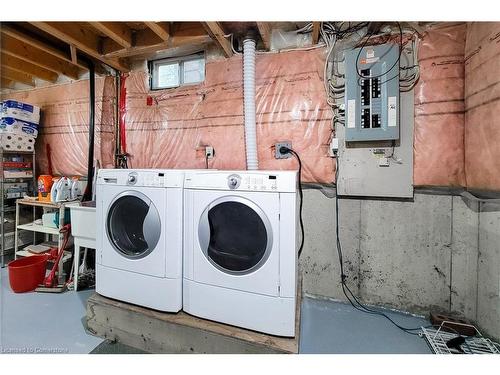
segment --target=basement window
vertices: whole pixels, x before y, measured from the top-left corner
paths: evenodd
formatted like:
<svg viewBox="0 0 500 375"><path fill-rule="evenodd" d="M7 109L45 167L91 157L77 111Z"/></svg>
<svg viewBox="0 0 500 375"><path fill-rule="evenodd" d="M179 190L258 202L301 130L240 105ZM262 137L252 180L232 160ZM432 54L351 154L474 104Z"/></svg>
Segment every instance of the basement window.
<svg viewBox="0 0 500 375"><path fill-rule="evenodd" d="M188 85L197 84L203 82L205 78L205 58L203 53L179 58L155 60L149 62L150 80L150 86L152 90L172 88Z"/></svg>

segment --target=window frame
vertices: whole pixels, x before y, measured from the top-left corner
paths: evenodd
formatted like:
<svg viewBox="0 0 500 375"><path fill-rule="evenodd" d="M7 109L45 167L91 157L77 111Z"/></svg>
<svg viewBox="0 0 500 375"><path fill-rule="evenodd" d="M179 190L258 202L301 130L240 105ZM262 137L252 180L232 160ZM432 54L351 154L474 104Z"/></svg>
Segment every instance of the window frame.
<svg viewBox="0 0 500 375"><path fill-rule="evenodd" d="M206 77L206 61L205 54L206 53L202 52L186 56L171 58L167 58L152 60L148 60L149 80L149 87L151 91L165 90L173 89L181 87L197 85L203 83ZM158 66L162 65L175 64L176 62L179 66L179 83L177 86L161 87L155 87L154 84L155 77L158 73ZM203 60L203 80L198 82L188 83L184 83L184 63L194 60Z"/></svg>

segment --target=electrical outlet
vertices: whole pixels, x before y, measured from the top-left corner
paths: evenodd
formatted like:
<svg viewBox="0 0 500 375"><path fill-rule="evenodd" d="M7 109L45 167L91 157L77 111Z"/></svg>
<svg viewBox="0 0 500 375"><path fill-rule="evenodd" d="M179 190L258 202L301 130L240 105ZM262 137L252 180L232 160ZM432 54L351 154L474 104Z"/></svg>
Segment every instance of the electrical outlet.
<svg viewBox="0 0 500 375"><path fill-rule="evenodd" d="M329 156L332 157L336 157L338 153L339 145L339 139L337 138L332 138L329 147Z"/></svg>
<svg viewBox="0 0 500 375"><path fill-rule="evenodd" d="M275 158L278 159L286 159L291 157L293 155L289 152L285 153L281 153L280 150L281 147L286 147L290 149L292 149L292 147L291 142L283 141L284 142L279 142L275 144Z"/></svg>
<svg viewBox="0 0 500 375"><path fill-rule="evenodd" d="M205 146L205 156L208 160L209 159L213 158L215 154L214 152L214 148L211 146Z"/></svg>

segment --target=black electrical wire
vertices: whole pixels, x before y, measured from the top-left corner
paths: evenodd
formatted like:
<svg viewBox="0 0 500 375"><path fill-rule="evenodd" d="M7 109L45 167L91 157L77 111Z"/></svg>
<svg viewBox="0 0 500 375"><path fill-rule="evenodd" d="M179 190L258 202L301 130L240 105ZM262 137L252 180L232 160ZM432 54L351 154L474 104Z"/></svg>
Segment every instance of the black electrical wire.
<svg viewBox="0 0 500 375"><path fill-rule="evenodd" d="M360 74L358 67L358 63L361 52L363 50L374 33L374 30L372 30L362 45L358 52L355 63L356 65L356 72L359 77L365 79L371 79L378 78L384 76L390 72L400 62L401 56L403 49L403 31L400 23L398 21L397 23L400 33L399 48L399 52L398 57L392 66L383 73L375 76L364 76ZM395 77L399 77L399 66L397 75L381 83L385 83L395 78Z"/></svg>
<svg viewBox="0 0 500 375"><path fill-rule="evenodd" d="M352 306L359 311L370 314L383 316L399 329L406 333L414 335L419 335L419 334L411 331L416 331L421 330L421 327L415 328L410 328L404 327L397 323L386 314L380 311L374 310L361 303L348 286L346 282L347 276L344 270L343 254L341 244L339 233L339 210L338 187L338 179L340 167L339 158L336 158L337 164L335 178L335 184L336 188L335 201L336 229L336 240L340 269L341 285L343 293Z"/></svg>
<svg viewBox="0 0 500 375"><path fill-rule="evenodd" d="M299 196L300 200L299 207L299 218L301 234L301 243L298 252L298 258L301 254L303 249L305 239L303 219L302 210L303 212L303 193L301 179L302 168L302 164L301 160L299 156L293 149L283 146L279 150L281 154L291 153L297 160L299 165L298 179L299 183L298 185L299 189Z"/></svg>

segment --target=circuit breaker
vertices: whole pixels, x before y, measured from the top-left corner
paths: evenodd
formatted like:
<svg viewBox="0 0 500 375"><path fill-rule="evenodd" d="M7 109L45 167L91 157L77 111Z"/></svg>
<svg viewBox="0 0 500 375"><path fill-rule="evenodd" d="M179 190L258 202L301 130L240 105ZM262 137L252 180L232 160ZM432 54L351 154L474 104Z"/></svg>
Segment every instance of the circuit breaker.
<svg viewBox="0 0 500 375"><path fill-rule="evenodd" d="M400 56L398 44L384 44L373 46L368 46L347 51L345 57L345 141L350 142L364 141L395 140L399 139L399 84Z"/></svg>

